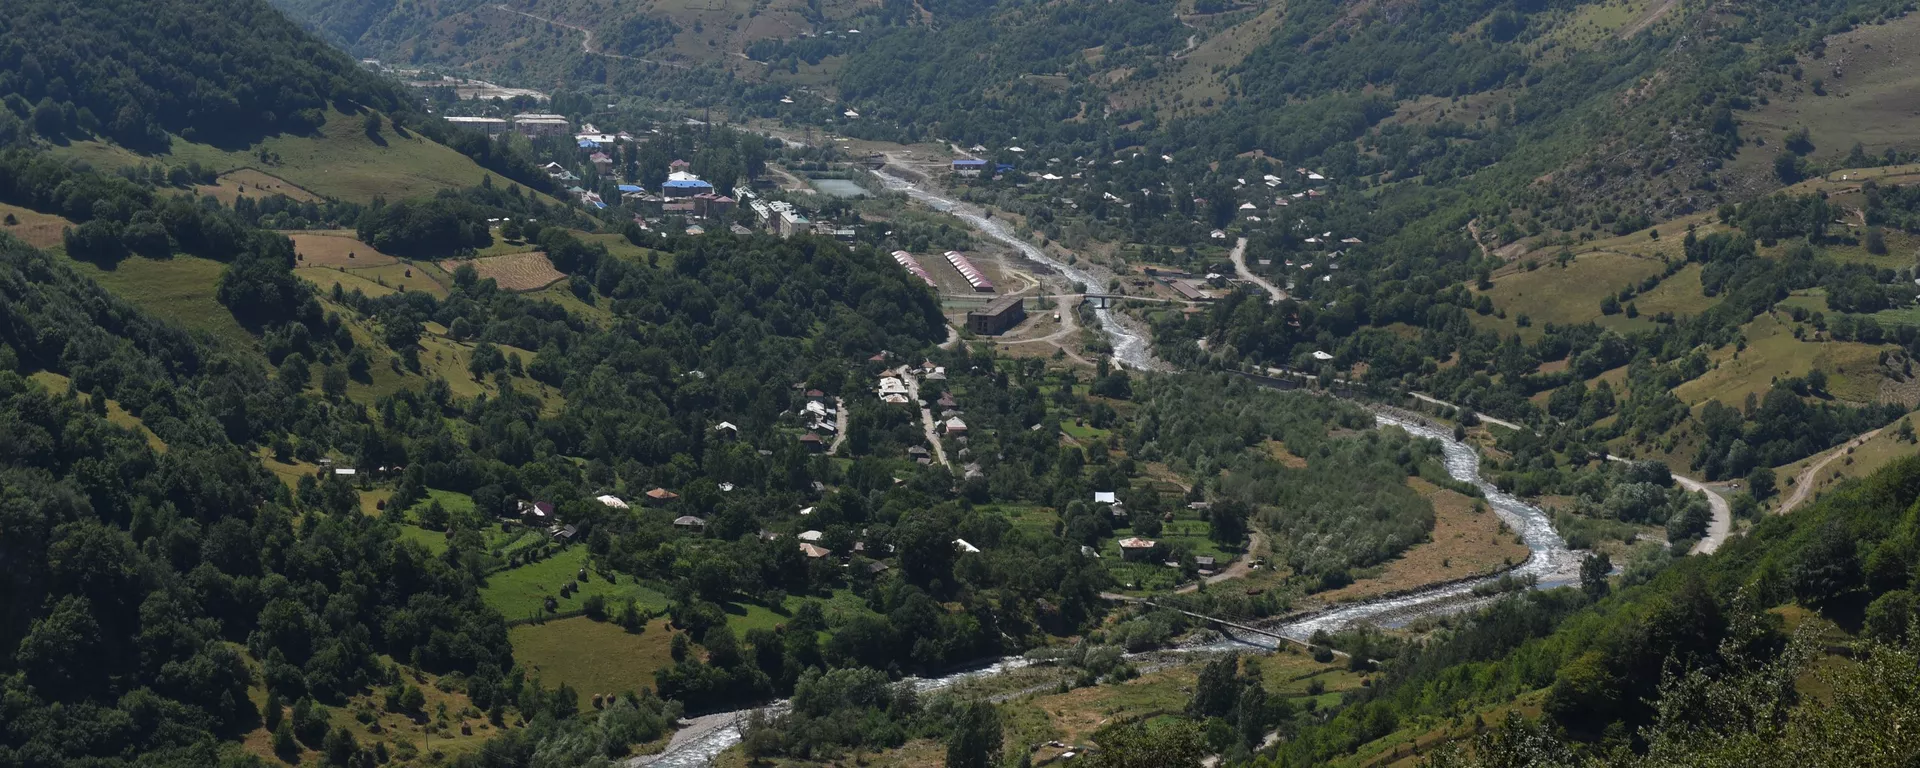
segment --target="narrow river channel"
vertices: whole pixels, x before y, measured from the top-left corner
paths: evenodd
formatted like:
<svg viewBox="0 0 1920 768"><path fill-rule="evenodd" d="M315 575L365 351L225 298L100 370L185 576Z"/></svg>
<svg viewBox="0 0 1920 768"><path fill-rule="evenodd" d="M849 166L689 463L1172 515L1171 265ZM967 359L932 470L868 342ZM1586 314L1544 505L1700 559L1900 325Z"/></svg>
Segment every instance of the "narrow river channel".
<svg viewBox="0 0 1920 768"><path fill-rule="evenodd" d="M1513 570L1514 576L1533 576L1542 589L1577 582L1580 556L1567 548L1544 511L1496 488L1480 476L1479 455L1472 447L1433 427L1376 413L1379 427L1399 427L1414 435L1441 442L1447 471L1454 479L1473 484L1483 492L1488 504L1529 547L1529 560ZM1485 601L1472 595L1474 587L1495 579L1491 577L1436 587L1406 595L1352 603L1273 626L1273 631L1305 641L1318 631L1334 632L1361 625L1400 626L1419 618L1460 611ZM699 768L741 740L741 727L752 709L692 717L662 753L628 760L629 768ZM945 198L883 171L873 172L887 187L964 220L989 237L1017 249L1027 257L1095 290L1105 282L1088 270L1062 263L1013 233L1002 221L985 216L977 207ZM1164 368L1151 355L1147 339L1121 323L1109 309L1099 309L1095 312L1112 343L1116 360L1142 371ZM1026 659L1013 655L973 669L938 678L911 678L907 681L923 692L938 690L968 680L1000 674L1029 665ZM1220 650L1248 646L1272 648L1278 641L1264 636L1230 632L1228 639L1189 650ZM787 706L785 700L768 705L766 711L776 712Z"/></svg>

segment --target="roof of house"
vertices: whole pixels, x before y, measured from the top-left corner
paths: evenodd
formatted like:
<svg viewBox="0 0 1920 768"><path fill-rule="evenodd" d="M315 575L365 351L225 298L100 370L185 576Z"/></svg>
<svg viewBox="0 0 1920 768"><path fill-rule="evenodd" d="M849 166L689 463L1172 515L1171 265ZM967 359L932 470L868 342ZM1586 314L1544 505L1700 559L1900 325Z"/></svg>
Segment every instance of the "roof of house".
<svg viewBox="0 0 1920 768"><path fill-rule="evenodd" d="M963 539L958 538L953 541L954 546L962 552L969 553L979 553L981 550Z"/></svg>
<svg viewBox="0 0 1920 768"><path fill-rule="evenodd" d="M1207 567L1217 564L1215 558L1208 556L1196 556L1195 561L1196 565Z"/></svg>
<svg viewBox="0 0 1920 768"><path fill-rule="evenodd" d="M1093 501L1096 503L1103 503L1112 504L1118 501L1116 493L1111 491L1096 491L1093 495Z"/></svg>
<svg viewBox="0 0 1920 768"><path fill-rule="evenodd" d="M678 498L678 495L663 488L657 487L648 491L646 495L650 498L658 500L669 500Z"/></svg>
<svg viewBox="0 0 1920 768"><path fill-rule="evenodd" d="M729 431L738 432L738 427L729 422L723 421L715 425L714 429L718 431Z"/></svg>
<svg viewBox="0 0 1920 768"><path fill-rule="evenodd" d="M616 496L608 494L597 497L597 500L609 507L625 509L630 507L625 501Z"/></svg>
<svg viewBox="0 0 1920 768"><path fill-rule="evenodd" d="M691 189L700 188L711 189L712 185L708 182L702 180L692 179L685 180L672 180L665 182L664 187L671 189Z"/></svg>
<svg viewBox="0 0 1920 768"><path fill-rule="evenodd" d="M987 161L978 159L956 159L951 162L954 167L983 168L987 165Z"/></svg>
<svg viewBox="0 0 1920 768"><path fill-rule="evenodd" d="M803 542L799 546L800 550L809 558L823 558L831 555L831 550L809 543Z"/></svg>
<svg viewBox="0 0 1920 768"><path fill-rule="evenodd" d="M626 184L621 184L616 188L623 193L637 193L645 191L642 187L636 185Z"/></svg>
<svg viewBox="0 0 1920 768"><path fill-rule="evenodd" d="M706 521L696 516L688 515L674 519L673 524L677 526L686 526L703 527L706 525Z"/></svg>
<svg viewBox="0 0 1920 768"><path fill-rule="evenodd" d="M798 438L801 443L816 443L821 442L822 438L817 434L810 432Z"/></svg>
<svg viewBox="0 0 1920 768"><path fill-rule="evenodd" d="M816 530L809 530L799 534L798 538L803 541L813 542L821 540L824 536L823 532Z"/></svg>
<svg viewBox="0 0 1920 768"><path fill-rule="evenodd" d="M1145 549L1154 547L1157 543L1152 540L1136 537L1129 537L1120 541L1119 546L1124 549Z"/></svg>

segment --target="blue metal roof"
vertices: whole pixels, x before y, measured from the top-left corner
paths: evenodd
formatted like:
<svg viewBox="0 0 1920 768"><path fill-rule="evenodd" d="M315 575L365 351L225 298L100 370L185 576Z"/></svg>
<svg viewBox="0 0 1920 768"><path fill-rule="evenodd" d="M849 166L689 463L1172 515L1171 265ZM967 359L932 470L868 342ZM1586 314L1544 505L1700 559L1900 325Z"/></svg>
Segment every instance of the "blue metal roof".
<svg viewBox="0 0 1920 768"><path fill-rule="evenodd" d="M593 204L597 209L605 210L608 207L606 203L601 201L594 201Z"/></svg>
<svg viewBox="0 0 1920 768"><path fill-rule="evenodd" d="M671 180L664 183L665 188L685 189L692 188L713 188L711 183L701 180Z"/></svg>
<svg viewBox="0 0 1920 768"><path fill-rule="evenodd" d="M583 140L578 140L578 147L583 149L588 148L598 148L601 146L598 142L590 140Z"/></svg>
<svg viewBox="0 0 1920 768"><path fill-rule="evenodd" d="M968 159L957 159L952 161L952 165L958 167L985 167L988 162L984 160Z"/></svg>
<svg viewBox="0 0 1920 768"><path fill-rule="evenodd" d="M617 187L620 192L626 193L633 192L639 192L643 191L642 187L636 185L626 184L621 184Z"/></svg>

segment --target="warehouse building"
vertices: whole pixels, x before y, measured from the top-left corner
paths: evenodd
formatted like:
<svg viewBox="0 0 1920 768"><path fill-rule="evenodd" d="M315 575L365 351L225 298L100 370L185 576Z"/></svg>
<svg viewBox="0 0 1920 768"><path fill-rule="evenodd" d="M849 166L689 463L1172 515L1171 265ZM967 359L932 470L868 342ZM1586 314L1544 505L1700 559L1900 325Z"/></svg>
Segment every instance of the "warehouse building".
<svg viewBox="0 0 1920 768"><path fill-rule="evenodd" d="M1005 333L1020 324L1025 319L1024 302L1019 296L1009 296L998 299L981 310L972 311L967 314L967 327L971 332L981 335L999 335Z"/></svg>

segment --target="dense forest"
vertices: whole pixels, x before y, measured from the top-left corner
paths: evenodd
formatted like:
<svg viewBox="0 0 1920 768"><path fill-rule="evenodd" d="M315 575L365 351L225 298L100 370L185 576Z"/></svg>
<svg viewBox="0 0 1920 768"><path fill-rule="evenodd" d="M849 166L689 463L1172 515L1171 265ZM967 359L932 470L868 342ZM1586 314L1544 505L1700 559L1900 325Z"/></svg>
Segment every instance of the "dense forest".
<svg viewBox="0 0 1920 768"><path fill-rule="evenodd" d="M269 133L306 131L318 127L330 105L358 105L386 112L410 111L410 99L398 85L366 72L349 58L310 36L261 0L213 3L202 0L123 1L74 3L61 0L32 0L14 5L0 25L0 98L8 109L0 112L0 144L24 125L46 140L100 136L141 151L166 151L170 132L190 141L244 145Z"/></svg>

